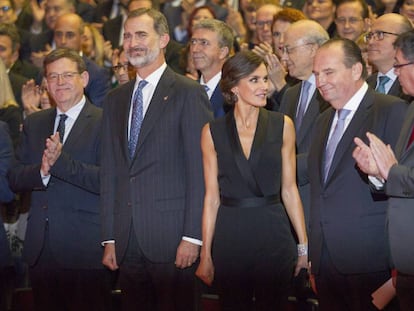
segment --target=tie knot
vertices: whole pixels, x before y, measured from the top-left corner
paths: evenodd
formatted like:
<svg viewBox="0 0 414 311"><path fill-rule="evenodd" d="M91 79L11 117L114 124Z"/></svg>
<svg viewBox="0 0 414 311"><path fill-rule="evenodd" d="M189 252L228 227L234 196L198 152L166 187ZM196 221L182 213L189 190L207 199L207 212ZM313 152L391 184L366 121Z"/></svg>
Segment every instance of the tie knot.
<svg viewBox="0 0 414 311"><path fill-rule="evenodd" d="M210 89L205 83L203 86L206 92L208 92Z"/></svg>
<svg viewBox="0 0 414 311"><path fill-rule="evenodd" d="M60 120L60 122L65 122L68 117L66 114L59 114Z"/></svg>
<svg viewBox="0 0 414 311"><path fill-rule="evenodd" d="M149 83L145 80L141 80L140 82L139 80L138 86L138 90L141 90Z"/></svg>
<svg viewBox="0 0 414 311"><path fill-rule="evenodd" d="M338 119L341 120L345 120L347 116L351 111L352 110L346 109L339 109L338 112Z"/></svg>
<svg viewBox="0 0 414 311"><path fill-rule="evenodd" d="M379 79L379 85L385 86L385 85L390 79L388 76L384 75L385 76L380 76Z"/></svg>

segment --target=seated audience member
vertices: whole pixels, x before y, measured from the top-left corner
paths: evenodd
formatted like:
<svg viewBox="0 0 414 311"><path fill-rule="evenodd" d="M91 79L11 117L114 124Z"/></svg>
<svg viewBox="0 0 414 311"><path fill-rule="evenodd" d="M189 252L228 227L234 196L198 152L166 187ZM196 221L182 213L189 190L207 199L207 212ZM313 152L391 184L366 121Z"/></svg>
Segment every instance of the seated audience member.
<svg viewBox="0 0 414 311"><path fill-rule="evenodd" d="M377 16L381 16L385 14L392 13L399 13L403 0L379 0L377 4L375 9L374 12Z"/></svg>
<svg viewBox="0 0 414 311"><path fill-rule="evenodd" d="M256 14L256 33L259 44L262 43L266 43L272 46L272 26L275 15L283 9L275 4L264 4L257 9Z"/></svg>
<svg viewBox="0 0 414 311"><path fill-rule="evenodd" d="M201 20L206 19L215 19L216 17L213 10L207 6L196 7L187 17L187 14L183 14L182 20L181 24L175 27L174 32L174 37L177 42L183 43L187 43L191 37L192 33L192 29L195 23Z"/></svg>
<svg viewBox="0 0 414 311"><path fill-rule="evenodd" d="M23 86L22 91L22 100L24 108L24 113L26 117L31 114L42 110L51 108L56 106L53 99L50 95L47 89L47 83L45 78L40 86L36 85L35 80L30 80Z"/></svg>
<svg viewBox="0 0 414 311"><path fill-rule="evenodd" d="M212 0L199 0L193 1L179 0L177 1L168 1L163 7L161 11L167 19L171 37L178 41L180 39L174 37L174 31L178 25L182 24L182 15L190 16L194 9L203 6L207 6L211 8L214 13L215 18L220 19L218 20L226 21L229 13L227 8L218 4Z"/></svg>
<svg viewBox="0 0 414 311"><path fill-rule="evenodd" d="M341 0L337 3L335 15L335 20L337 35L342 38L346 38L355 41L364 33L369 30L370 23L369 14L369 10L365 0Z"/></svg>
<svg viewBox="0 0 414 311"><path fill-rule="evenodd" d="M72 0L45 0L40 7L34 3L33 8L34 21L31 29L32 35L30 41L30 48L31 52L30 59L33 64L39 68L43 68L43 62L44 58L56 45L53 34L57 18L62 15L68 13L75 13L75 7Z"/></svg>
<svg viewBox="0 0 414 311"><path fill-rule="evenodd" d="M295 22L301 20L306 19L306 16L300 11L296 9L290 8L284 8L279 12L275 15L272 26L272 45L274 53L280 58L281 57L284 44L284 34L290 25Z"/></svg>
<svg viewBox="0 0 414 311"><path fill-rule="evenodd" d="M125 52L122 47L113 51L112 60L112 69L114 73L116 80L117 84L115 85L121 85L127 83L127 82L136 78L136 73L135 69L129 62Z"/></svg>
<svg viewBox="0 0 414 311"><path fill-rule="evenodd" d="M72 13L68 13L57 18L54 31L54 39L57 48L67 48L72 49L80 53L82 48L82 36L84 32L84 25L80 16ZM111 89L109 72L95 63L84 55L82 56L90 76L89 82L85 88L85 94L94 105L101 107L107 92Z"/></svg>
<svg viewBox="0 0 414 311"><path fill-rule="evenodd" d="M246 35L243 42L241 42L240 47L242 49L253 49L253 47L259 43L257 38L256 27L256 10L258 5L256 0L241 0L239 4L239 8L243 21L246 31Z"/></svg>
<svg viewBox="0 0 414 311"><path fill-rule="evenodd" d="M393 44L399 35L412 29L412 26L409 20L405 17L399 14L393 13L388 13L377 18L373 23L370 32L365 35L366 41L368 45L368 61L377 68L378 72L370 76L367 80L368 84L378 92L396 96L411 102L410 96L403 93L400 84L394 71L395 51Z"/></svg>
<svg viewBox="0 0 414 311"><path fill-rule="evenodd" d="M22 44L21 43L21 37L18 29L15 25L11 24L0 24L0 47L1 45L0 57L3 61L9 74L11 73L19 75L24 77L28 79L38 79L40 70L30 62L26 60L22 60L20 53Z"/></svg>
<svg viewBox="0 0 414 311"><path fill-rule="evenodd" d="M414 1L412 0L403 0L399 13L404 16L408 18L413 25L414 23Z"/></svg>
<svg viewBox="0 0 414 311"><path fill-rule="evenodd" d="M96 27L90 24L86 23L84 27L84 32L82 38L82 50L83 54L93 61L98 65L102 67L104 66L105 55L104 50L104 40L102 35Z"/></svg>
<svg viewBox="0 0 414 311"><path fill-rule="evenodd" d="M20 133L20 129L22 121L22 114L18 104L15 100L10 83L3 61L0 60L0 121L3 121L7 123L9 127L10 133L14 146L16 146L19 138Z"/></svg>
<svg viewBox="0 0 414 311"><path fill-rule="evenodd" d="M336 6L334 0L308 0L305 2L304 11L305 15L310 19L314 20L321 24L321 25L328 33L331 38L332 38L336 35L335 14Z"/></svg>

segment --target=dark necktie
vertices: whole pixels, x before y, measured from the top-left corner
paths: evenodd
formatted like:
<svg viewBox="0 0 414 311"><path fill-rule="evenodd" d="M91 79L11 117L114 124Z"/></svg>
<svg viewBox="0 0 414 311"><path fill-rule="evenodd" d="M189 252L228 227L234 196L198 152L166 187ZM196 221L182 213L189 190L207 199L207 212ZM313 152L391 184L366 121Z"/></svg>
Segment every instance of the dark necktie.
<svg viewBox="0 0 414 311"><path fill-rule="evenodd" d="M143 120L143 97L142 90L148 82L144 80L141 80L138 85L133 97L133 104L131 121L130 134L128 146L130 158L132 158L135 152L141 127Z"/></svg>
<svg viewBox="0 0 414 311"><path fill-rule="evenodd" d="M311 83L305 80L302 83L302 87L300 99L297 111L297 113L295 125L296 129L296 133L299 131L305 112L308 99L309 95L309 91L311 84Z"/></svg>
<svg viewBox="0 0 414 311"><path fill-rule="evenodd" d="M389 77L385 76L380 76L379 78L379 82L376 88L376 91L383 94L386 94L385 86L386 84L390 79Z"/></svg>
<svg viewBox="0 0 414 311"><path fill-rule="evenodd" d="M60 117L58 125L56 132L59 132L60 140L61 143L63 143L65 132L65 122L68 117L66 114L60 114L59 117Z"/></svg>
<svg viewBox="0 0 414 311"><path fill-rule="evenodd" d="M324 168L324 181L326 181L335 152L335 151L340 140L344 132L345 120L347 116L351 111L352 110L345 109L341 109L339 110L338 111L338 119L336 125L329 141L327 145L325 153Z"/></svg>
<svg viewBox="0 0 414 311"><path fill-rule="evenodd" d="M414 125L413 125L410 137L407 144L406 149L408 149L413 142L414 140Z"/></svg>

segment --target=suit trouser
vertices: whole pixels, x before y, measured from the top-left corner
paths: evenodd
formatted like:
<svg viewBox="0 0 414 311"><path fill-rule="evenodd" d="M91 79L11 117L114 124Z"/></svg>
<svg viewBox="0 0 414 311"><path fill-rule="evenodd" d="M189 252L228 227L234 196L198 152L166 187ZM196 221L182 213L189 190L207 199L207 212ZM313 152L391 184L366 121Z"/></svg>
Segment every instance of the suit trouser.
<svg viewBox="0 0 414 311"><path fill-rule="evenodd" d="M44 245L36 264L29 268L30 281L31 283L36 311L88 311L92 310L101 311L110 310L110 280L109 271L103 269L69 269L61 268L54 258L49 245L48 233L46 231Z"/></svg>
<svg viewBox="0 0 414 311"><path fill-rule="evenodd" d="M414 288L414 275L405 274L400 272L397 273L397 278L396 287L397 295L401 311L409 311L413 310Z"/></svg>
<svg viewBox="0 0 414 311"><path fill-rule="evenodd" d="M321 261L318 275L315 275L316 286L318 293L320 311L361 311L378 310L372 303L371 294L390 278L390 271L382 271L369 273L347 274L340 273L336 268L329 254L329 252L324 242L322 252Z"/></svg>
<svg viewBox="0 0 414 311"><path fill-rule="evenodd" d="M194 274L197 261L192 267L184 269L179 269L175 267L174 261L165 263L158 263L152 262L146 258L141 249L137 240L136 235L132 227L125 256L120 265L119 276L119 280L122 293L121 297L122 311L129 311L135 310L144 311L190 311L196 308L198 302L195 293L195 286L196 282Z"/></svg>

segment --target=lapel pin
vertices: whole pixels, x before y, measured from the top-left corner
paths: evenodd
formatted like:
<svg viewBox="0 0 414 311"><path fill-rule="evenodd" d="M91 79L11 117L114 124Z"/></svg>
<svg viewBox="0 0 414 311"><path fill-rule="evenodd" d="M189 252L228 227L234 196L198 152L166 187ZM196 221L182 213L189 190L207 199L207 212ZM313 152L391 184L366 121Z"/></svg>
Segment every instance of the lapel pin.
<svg viewBox="0 0 414 311"><path fill-rule="evenodd" d="M164 99L165 102L168 98L168 96L165 96Z"/></svg>

